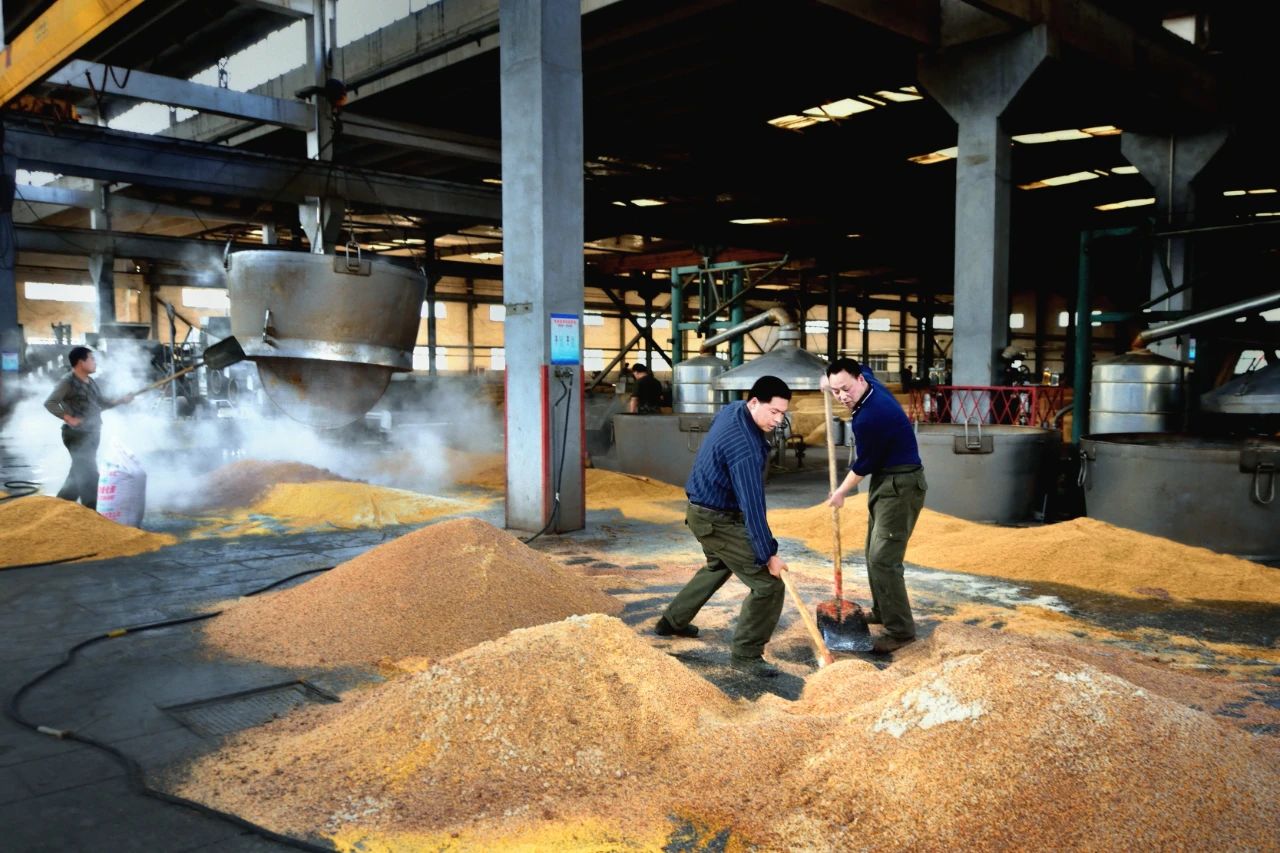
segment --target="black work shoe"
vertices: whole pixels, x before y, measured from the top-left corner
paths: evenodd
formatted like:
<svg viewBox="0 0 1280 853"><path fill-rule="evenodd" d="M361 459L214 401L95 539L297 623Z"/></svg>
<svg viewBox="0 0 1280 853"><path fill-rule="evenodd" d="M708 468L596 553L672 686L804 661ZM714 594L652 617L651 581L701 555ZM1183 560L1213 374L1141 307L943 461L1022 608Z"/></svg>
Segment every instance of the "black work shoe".
<svg viewBox="0 0 1280 853"><path fill-rule="evenodd" d="M731 657L731 666L734 670L760 678L774 678L780 674L780 670L760 657L752 658Z"/></svg>
<svg viewBox="0 0 1280 853"><path fill-rule="evenodd" d="M691 624L687 625L682 628L677 628L671 624L665 616L661 616L654 627L654 633L660 636L677 636L689 638L697 637L699 632L698 628Z"/></svg>
<svg viewBox="0 0 1280 853"><path fill-rule="evenodd" d="M889 654L915 641L916 637L899 638L886 635L882 635L876 638L872 645L871 651L875 654Z"/></svg>

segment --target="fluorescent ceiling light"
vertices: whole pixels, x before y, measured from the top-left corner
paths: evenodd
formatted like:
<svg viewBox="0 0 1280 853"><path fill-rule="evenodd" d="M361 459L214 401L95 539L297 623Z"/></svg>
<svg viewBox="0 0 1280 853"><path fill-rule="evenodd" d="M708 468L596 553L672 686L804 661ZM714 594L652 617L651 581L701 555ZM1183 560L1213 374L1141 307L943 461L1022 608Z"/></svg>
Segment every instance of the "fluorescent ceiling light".
<svg viewBox="0 0 1280 853"><path fill-rule="evenodd" d="M1242 196L1246 194L1246 190L1230 190L1223 192L1223 196Z"/></svg>
<svg viewBox="0 0 1280 853"><path fill-rule="evenodd" d="M664 205L668 202L661 200L645 198L638 199L631 199L630 203L635 206L642 207L659 206Z"/></svg>
<svg viewBox="0 0 1280 853"><path fill-rule="evenodd" d="M1135 207L1146 206L1155 204L1155 198L1145 198L1141 199L1131 199L1123 201L1100 205L1096 205L1095 209L1102 211L1107 211Z"/></svg>
<svg viewBox="0 0 1280 853"><path fill-rule="evenodd" d="M875 106L885 106L887 105L886 101L880 100L868 95L859 95L860 99Z"/></svg>
<svg viewBox="0 0 1280 853"><path fill-rule="evenodd" d="M1254 216L1259 217L1273 217L1280 216L1280 211L1269 211L1265 212L1259 212L1254 214Z"/></svg>
<svg viewBox="0 0 1280 853"><path fill-rule="evenodd" d="M1278 191L1274 188L1260 188L1258 189L1253 189L1247 190L1248 194L1254 195L1261 194L1273 194Z"/></svg>
<svg viewBox="0 0 1280 853"><path fill-rule="evenodd" d="M1097 136L1103 136L1119 134L1121 129L1108 125L1079 129L1066 129L1054 131L1017 135L1010 138L1015 142L1026 144L1035 144L1085 139Z"/></svg>
<svg viewBox="0 0 1280 853"><path fill-rule="evenodd" d="M1128 165L1111 168L1111 172L1118 175L1137 174L1139 171L1136 166Z"/></svg>
<svg viewBox="0 0 1280 853"><path fill-rule="evenodd" d="M907 102L911 101L922 100L921 96L909 92L905 89L897 91L889 90L881 90L874 93L875 95L888 101L897 102Z"/></svg>
<svg viewBox="0 0 1280 853"><path fill-rule="evenodd" d="M930 164L956 158L958 154L958 146L954 146L949 148L943 149L926 154L909 157L908 160L919 164Z"/></svg>
<svg viewBox="0 0 1280 853"><path fill-rule="evenodd" d="M1047 178L1027 184L1019 185L1020 189L1035 189L1056 186L1060 186L1087 180L1097 179L1099 175L1091 171L1083 171L1074 173Z"/></svg>
<svg viewBox="0 0 1280 853"><path fill-rule="evenodd" d="M791 114L768 120L770 125L784 129L798 130L831 119L824 117L813 117Z"/></svg>
<svg viewBox="0 0 1280 853"><path fill-rule="evenodd" d="M804 111L806 116L838 118L843 118L856 113L868 111L874 109L872 105L862 101L849 98L845 98L840 100L824 104Z"/></svg>
<svg viewBox="0 0 1280 853"><path fill-rule="evenodd" d="M848 238L859 238L862 236L861 233L850 233L845 235Z"/></svg>
<svg viewBox="0 0 1280 853"><path fill-rule="evenodd" d="M482 179L483 183L494 185L501 185L503 181L499 178L486 178Z"/></svg>
<svg viewBox="0 0 1280 853"><path fill-rule="evenodd" d="M749 225L772 224L788 221L783 217L772 217L768 218L749 218L730 220L732 224Z"/></svg>

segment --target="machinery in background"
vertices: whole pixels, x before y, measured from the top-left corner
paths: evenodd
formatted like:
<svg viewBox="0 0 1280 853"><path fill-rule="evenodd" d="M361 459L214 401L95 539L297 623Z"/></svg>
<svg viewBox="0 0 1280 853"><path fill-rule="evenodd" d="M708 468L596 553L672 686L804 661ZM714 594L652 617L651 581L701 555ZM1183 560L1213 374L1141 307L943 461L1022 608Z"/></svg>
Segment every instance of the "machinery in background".
<svg viewBox="0 0 1280 853"><path fill-rule="evenodd" d="M673 413L653 415L621 414L613 418L618 470L681 485L686 481L699 447L716 414L736 392L747 392L760 376L772 375L784 380L793 391L818 390L827 362L800 348L800 328L785 310L777 306L704 340L700 356L676 364L673 374ZM773 349L738 367L729 368L729 364L713 355L715 347L762 326L774 323L779 325L778 341ZM789 447L802 457L803 441L791 433L789 420L774 436L775 460L778 464Z"/></svg>
<svg viewBox="0 0 1280 853"><path fill-rule="evenodd" d="M1188 376L1184 365L1139 349L1097 365L1094 370L1094 401L1104 403L1096 418L1090 413L1090 435L1081 438L1079 484L1083 488L1088 515L1113 524L1228 553L1263 560L1280 559L1280 511L1276 481L1280 467L1280 341L1263 341L1263 365L1197 397L1187 394ZM1280 303L1280 292L1200 313L1141 333L1134 344L1139 347L1218 321L1230 321Z"/></svg>

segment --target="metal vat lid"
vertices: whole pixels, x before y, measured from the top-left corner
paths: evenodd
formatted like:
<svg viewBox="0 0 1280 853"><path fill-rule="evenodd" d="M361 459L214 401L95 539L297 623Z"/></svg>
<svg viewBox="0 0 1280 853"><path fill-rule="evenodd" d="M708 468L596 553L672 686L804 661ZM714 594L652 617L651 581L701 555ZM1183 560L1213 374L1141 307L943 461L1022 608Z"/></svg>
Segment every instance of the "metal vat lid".
<svg viewBox="0 0 1280 853"><path fill-rule="evenodd" d="M713 387L718 390L748 391L761 376L770 375L780 378L793 390L820 390L820 380L825 371L827 364L824 360L792 345L780 344L768 353L718 376L712 382Z"/></svg>
<svg viewBox="0 0 1280 853"><path fill-rule="evenodd" d="M1228 414L1280 414L1280 364L1275 364L1242 375L1206 393L1201 396L1201 407L1207 411Z"/></svg>
<svg viewBox="0 0 1280 853"><path fill-rule="evenodd" d="M1093 382L1132 382L1177 383L1182 382L1185 364L1179 361L1162 356L1144 349L1130 351L1095 363L1092 369Z"/></svg>

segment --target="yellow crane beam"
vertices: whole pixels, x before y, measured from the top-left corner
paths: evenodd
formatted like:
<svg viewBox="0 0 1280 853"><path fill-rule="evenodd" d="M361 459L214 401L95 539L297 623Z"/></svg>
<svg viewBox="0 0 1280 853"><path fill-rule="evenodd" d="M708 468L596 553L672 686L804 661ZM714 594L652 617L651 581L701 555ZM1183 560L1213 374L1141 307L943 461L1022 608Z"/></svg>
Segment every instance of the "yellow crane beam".
<svg viewBox="0 0 1280 853"><path fill-rule="evenodd" d="M19 34L12 43L4 47L0 65L0 106L5 105L69 60L78 49L141 4L145 0L58 0Z"/></svg>

